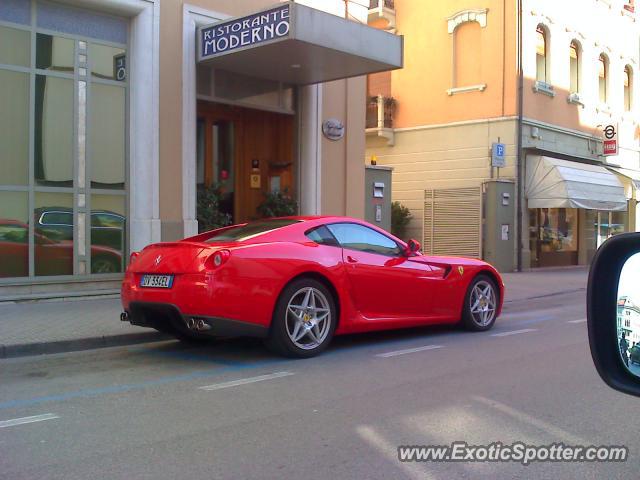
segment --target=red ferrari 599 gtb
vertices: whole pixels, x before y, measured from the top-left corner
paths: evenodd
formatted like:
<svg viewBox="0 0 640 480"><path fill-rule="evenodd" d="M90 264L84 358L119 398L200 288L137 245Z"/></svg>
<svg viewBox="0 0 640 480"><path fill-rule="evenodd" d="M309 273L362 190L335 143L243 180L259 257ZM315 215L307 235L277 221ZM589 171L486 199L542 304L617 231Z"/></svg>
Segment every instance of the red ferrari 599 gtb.
<svg viewBox="0 0 640 480"><path fill-rule="evenodd" d="M461 324L469 330L483 331L492 327L502 308L504 285L499 273L490 265L480 260L422 255L417 241L405 243L377 227L356 219L341 217L288 217L263 220L218 229L179 241L153 244L132 255L122 286L123 319L135 325L154 328L182 339L224 336L262 336L270 348L286 356L311 357L324 350L334 335L437 324Z"/></svg>

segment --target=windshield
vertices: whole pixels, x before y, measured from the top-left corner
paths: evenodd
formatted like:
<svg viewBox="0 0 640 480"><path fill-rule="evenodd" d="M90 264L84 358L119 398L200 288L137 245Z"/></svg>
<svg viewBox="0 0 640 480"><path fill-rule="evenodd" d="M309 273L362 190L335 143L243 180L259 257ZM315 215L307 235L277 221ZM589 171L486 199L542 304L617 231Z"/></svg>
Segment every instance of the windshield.
<svg viewBox="0 0 640 480"><path fill-rule="evenodd" d="M230 228L211 238L205 241L208 243L216 243L240 241L244 241L261 234L294 224L299 222L299 220L283 219L276 220L261 220Z"/></svg>

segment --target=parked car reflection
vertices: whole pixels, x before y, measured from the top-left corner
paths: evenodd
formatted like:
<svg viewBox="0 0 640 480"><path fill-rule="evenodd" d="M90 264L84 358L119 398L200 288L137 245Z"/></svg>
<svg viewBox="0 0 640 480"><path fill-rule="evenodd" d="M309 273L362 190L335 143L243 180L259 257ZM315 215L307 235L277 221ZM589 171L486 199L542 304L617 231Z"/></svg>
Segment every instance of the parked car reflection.
<svg viewBox="0 0 640 480"><path fill-rule="evenodd" d="M28 276L29 270L28 225L20 221L9 219L0 219L0 278ZM73 275L73 251L74 247L72 239L60 239L50 238L37 228L34 234L34 245L35 275L39 276L50 275ZM91 245L91 253L92 273L114 273L122 270L122 252L108 246ZM73 234L71 229L71 238Z"/></svg>

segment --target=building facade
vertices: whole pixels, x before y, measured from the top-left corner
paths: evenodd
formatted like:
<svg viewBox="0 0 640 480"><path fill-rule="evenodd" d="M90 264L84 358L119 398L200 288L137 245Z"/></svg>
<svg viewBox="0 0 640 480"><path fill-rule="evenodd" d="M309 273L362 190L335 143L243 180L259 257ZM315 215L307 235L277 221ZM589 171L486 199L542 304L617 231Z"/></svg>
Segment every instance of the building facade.
<svg viewBox="0 0 640 480"><path fill-rule="evenodd" d="M285 192L295 200L301 213L364 216L364 149L366 74L402 66L402 38L366 26L367 9L356 2L307 0L294 2L210 0L63 0L3 0L0 4L0 300L59 295L80 295L116 292L130 253L152 242L175 240L198 233L198 206L215 190L217 208L227 221L240 222L259 217L258 206L270 193ZM333 135L322 135L326 121L336 130ZM215 45L216 51L202 56L204 46ZM325 39L311 27L318 24L324 27Z"/></svg>
<svg viewBox="0 0 640 480"><path fill-rule="evenodd" d="M609 236L624 231L636 231L636 180L640 173L638 131L637 86L633 77L638 64L640 29L633 2L610 0L569 1L523 0L519 2L484 1L426 2L399 0L392 2L372 2L372 7L387 3L385 14L372 9L369 24L394 31L406 36L405 69L368 77L367 158L394 167L393 196L412 210L411 237L422 238L427 252L479 256L496 263L502 271L546 266L588 264L598 245ZM604 157L603 130L612 125L618 134L618 154Z"/></svg>

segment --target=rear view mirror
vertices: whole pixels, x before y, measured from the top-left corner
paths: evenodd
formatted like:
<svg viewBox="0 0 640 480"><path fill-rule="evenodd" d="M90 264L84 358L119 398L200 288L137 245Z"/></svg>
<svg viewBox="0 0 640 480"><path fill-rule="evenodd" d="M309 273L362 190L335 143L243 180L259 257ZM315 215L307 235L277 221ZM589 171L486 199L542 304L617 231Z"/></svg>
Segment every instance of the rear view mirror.
<svg viewBox="0 0 640 480"><path fill-rule="evenodd" d="M412 254L417 252L420 250L421 246L419 242L413 239L410 239L407 243L407 249L409 254Z"/></svg>
<svg viewBox="0 0 640 480"><path fill-rule="evenodd" d="M589 340L592 357L599 374L608 385L617 390L640 397L640 233L619 234L606 241L600 248L594 257L589 275L587 294L587 313Z"/></svg>

